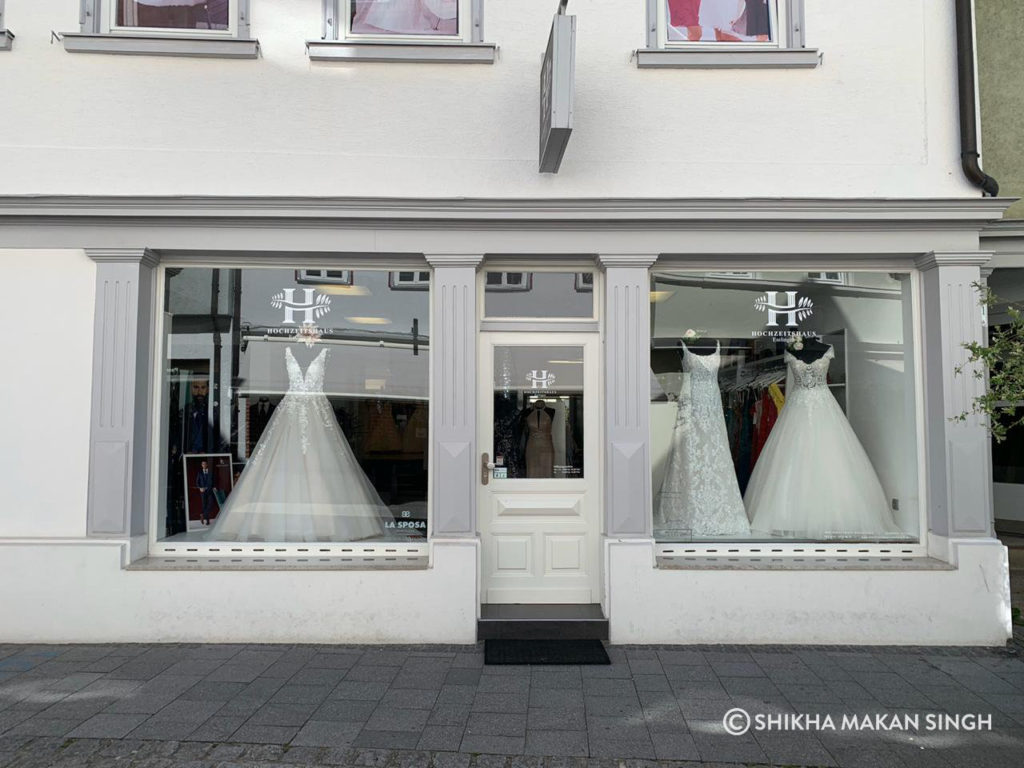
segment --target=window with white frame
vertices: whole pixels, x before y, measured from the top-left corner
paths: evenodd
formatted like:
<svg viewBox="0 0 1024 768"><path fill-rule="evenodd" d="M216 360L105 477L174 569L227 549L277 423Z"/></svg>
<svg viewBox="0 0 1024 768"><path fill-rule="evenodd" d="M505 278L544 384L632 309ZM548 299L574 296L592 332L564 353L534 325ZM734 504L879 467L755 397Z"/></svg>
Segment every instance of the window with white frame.
<svg viewBox="0 0 1024 768"><path fill-rule="evenodd" d="M777 47L786 21L787 3L783 0L661 0L659 27L663 42L669 46L698 44L703 45L736 44Z"/></svg>
<svg viewBox="0 0 1024 768"><path fill-rule="evenodd" d="M428 290L430 283L430 272L426 270L419 271L411 270L406 271L401 271L391 272L389 278L389 287L393 290Z"/></svg>
<svg viewBox="0 0 1024 768"><path fill-rule="evenodd" d="M366 41L376 40L421 42L428 40L455 42L478 40L482 14L482 0L324 0L324 39Z"/></svg>
<svg viewBox="0 0 1024 768"><path fill-rule="evenodd" d="M125 35L148 35L230 37L249 37L249 0L81 0L81 24L83 33Z"/></svg>
<svg viewBox="0 0 1024 768"><path fill-rule="evenodd" d="M808 272L808 279L815 282L837 284L842 284L846 282L845 273L841 272Z"/></svg>
<svg viewBox="0 0 1024 768"><path fill-rule="evenodd" d="M0 51L10 50L14 37L13 33L6 29L4 17L4 0L0 0Z"/></svg>
<svg viewBox="0 0 1024 768"><path fill-rule="evenodd" d="M734 66L757 67L812 68L819 64L818 50L806 48L804 37L804 0L646 0L648 20L646 37L647 47L637 52L637 67L729 67Z"/></svg>

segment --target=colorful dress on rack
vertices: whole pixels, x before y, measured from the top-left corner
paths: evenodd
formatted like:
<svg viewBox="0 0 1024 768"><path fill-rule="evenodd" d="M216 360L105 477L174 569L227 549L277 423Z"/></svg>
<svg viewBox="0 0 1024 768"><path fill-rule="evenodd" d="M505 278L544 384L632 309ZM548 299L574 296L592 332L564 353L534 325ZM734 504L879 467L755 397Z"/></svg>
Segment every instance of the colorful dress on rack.
<svg viewBox="0 0 1024 768"><path fill-rule="evenodd" d="M811 363L806 363L786 352L784 356L791 375L783 408L765 444L746 490L745 501L752 533L778 537L828 539L878 538L902 533L891 514L885 493L866 453L827 384L827 374L835 350L830 346L823 356Z"/></svg>
<svg viewBox="0 0 1024 768"><path fill-rule="evenodd" d="M744 536L749 534L749 527L730 451L718 380L721 355L719 346L712 355L695 355L683 344L683 382L677 402L677 415L666 473L656 508L655 531L665 537L680 536L706 537L719 536Z"/></svg>

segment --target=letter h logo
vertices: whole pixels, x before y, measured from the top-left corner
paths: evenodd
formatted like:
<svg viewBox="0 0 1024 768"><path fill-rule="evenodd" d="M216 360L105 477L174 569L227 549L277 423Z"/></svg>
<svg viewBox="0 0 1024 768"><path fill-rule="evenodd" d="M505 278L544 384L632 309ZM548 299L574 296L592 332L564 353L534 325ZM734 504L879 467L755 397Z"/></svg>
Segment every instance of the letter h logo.
<svg viewBox="0 0 1024 768"><path fill-rule="evenodd" d="M797 291L769 291L755 300L755 308L759 311L768 313L767 327L777 327L779 323L779 317L786 316L785 326L794 327L813 313L813 301L808 297L798 297Z"/></svg>
<svg viewBox="0 0 1024 768"><path fill-rule="evenodd" d="M303 301L295 301L295 288L284 288L270 299L271 306L278 309L284 309L285 314L283 324L288 325L294 325L296 313L303 315L302 325L313 325L316 320L329 312L331 299L329 295L316 295L316 290L312 288L302 289L304 297Z"/></svg>

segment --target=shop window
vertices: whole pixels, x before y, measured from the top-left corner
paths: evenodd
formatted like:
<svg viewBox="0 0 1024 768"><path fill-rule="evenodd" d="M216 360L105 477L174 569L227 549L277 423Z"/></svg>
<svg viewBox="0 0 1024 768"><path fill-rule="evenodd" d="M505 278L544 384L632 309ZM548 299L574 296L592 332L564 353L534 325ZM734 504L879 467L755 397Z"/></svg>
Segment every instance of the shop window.
<svg viewBox="0 0 1024 768"><path fill-rule="evenodd" d="M920 525L913 281L909 274L846 272L843 287L810 279L807 272L756 272L756 278L729 283L700 272L656 271L652 274L651 433L655 537L664 542L719 541L916 542Z"/></svg>
<svg viewBox="0 0 1024 768"><path fill-rule="evenodd" d="M165 270L163 298L164 336L162 386L159 406L161 471L160 524L167 542L275 544L424 541L427 535L427 473L429 446L429 292L401 295L390 290L391 271L257 268L223 269L184 267Z"/></svg>
<svg viewBox="0 0 1024 768"><path fill-rule="evenodd" d="M513 272L487 271L484 275L484 312L486 318L544 318L567 319L592 318L594 314L593 292L594 274L590 272Z"/></svg>

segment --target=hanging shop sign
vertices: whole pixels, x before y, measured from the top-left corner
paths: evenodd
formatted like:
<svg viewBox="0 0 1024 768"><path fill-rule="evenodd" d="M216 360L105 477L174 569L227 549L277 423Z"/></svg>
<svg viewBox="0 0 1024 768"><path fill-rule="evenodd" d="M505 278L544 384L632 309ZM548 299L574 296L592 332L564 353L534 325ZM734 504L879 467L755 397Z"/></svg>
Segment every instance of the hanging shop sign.
<svg viewBox="0 0 1024 768"><path fill-rule="evenodd" d="M565 2L562 2L552 24L541 70L540 85L540 127L539 172L557 174L573 127L573 106L575 63L576 17L564 14Z"/></svg>

